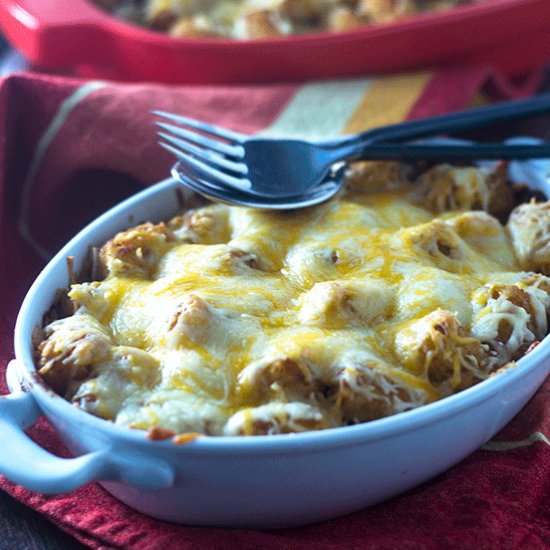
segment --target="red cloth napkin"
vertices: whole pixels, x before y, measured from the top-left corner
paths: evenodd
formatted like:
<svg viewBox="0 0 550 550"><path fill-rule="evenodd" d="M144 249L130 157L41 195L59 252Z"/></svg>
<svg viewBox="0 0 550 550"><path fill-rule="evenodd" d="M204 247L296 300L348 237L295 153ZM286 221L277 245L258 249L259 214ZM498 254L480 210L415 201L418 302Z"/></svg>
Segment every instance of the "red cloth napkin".
<svg viewBox="0 0 550 550"><path fill-rule="evenodd" d="M377 81L303 85L243 87L190 87L172 88L156 85L119 85L42 76L12 76L0 83L0 273L0 393L7 393L3 371L13 355L12 332L20 302L50 252L54 251L70 236L99 213L141 187L166 177L173 159L156 145L150 110L155 108L180 112L248 132L268 127L287 132L301 115L300 127L314 133L316 123L322 132L326 116L316 121L315 108L321 102L325 116L341 107L333 121L340 131L349 131L385 121L375 114L384 112L388 122L438 113L466 106L487 79L489 71L478 68L467 71L392 77ZM277 531L226 530L175 525L143 516L116 500L95 483L67 495L51 496L37 495L0 477L0 487L91 547L156 549L177 548L398 548L550 548L550 444L545 435L550 431L549 388L548 382L516 419L484 447L452 469L404 495L352 515L311 526ZM42 419L29 431L35 440L50 451L63 455L67 453L49 424ZM333 102L334 95L342 95L344 102Z"/></svg>

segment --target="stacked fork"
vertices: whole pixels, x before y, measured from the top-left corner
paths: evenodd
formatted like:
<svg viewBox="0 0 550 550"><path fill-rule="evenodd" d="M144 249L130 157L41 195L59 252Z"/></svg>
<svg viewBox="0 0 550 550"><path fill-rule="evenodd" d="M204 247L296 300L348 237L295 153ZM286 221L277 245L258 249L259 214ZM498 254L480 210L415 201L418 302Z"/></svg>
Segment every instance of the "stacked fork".
<svg viewBox="0 0 550 550"><path fill-rule="evenodd" d="M171 174L183 184L215 201L268 209L293 209L314 205L329 199L343 187L346 162L361 159L372 159L459 161L541 158L550 157L550 144L532 144L416 142L405 142L409 140L479 128L495 122L520 118L550 112L550 94L541 94L532 98L487 106L429 118L387 126L339 139L314 142L296 139L283 139L248 135L186 117L160 111L152 113L171 122L156 122L162 131L157 134L164 140L159 144L175 155L178 160Z"/></svg>

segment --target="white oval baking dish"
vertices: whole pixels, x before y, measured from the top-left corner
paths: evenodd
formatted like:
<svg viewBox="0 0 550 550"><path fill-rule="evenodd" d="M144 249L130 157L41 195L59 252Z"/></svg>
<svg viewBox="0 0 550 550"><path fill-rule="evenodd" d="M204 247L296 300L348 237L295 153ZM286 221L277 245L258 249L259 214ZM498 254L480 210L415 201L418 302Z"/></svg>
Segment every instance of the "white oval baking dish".
<svg viewBox="0 0 550 550"><path fill-rule="evenodd" d="M74 256L77 270L93 245L101 244L118 231L144 220L158 221L176 214L178 182L166 180L121 203L88 226L61 250L38 277L22 305L15 331L16 360L10 363L7 376L11 395L0 398L0 438L11 443L0 447L0 472L15 482L35 491L49 493L68 492L89 481L99 481L107 491L133 508L157 518L191 524L259 528L274 528L315 522L352 512L407 490L449 468L481 446L516 415L543 382L550 369L550 338L546 338L537 348L511 368L463 392L412 411L360 425L300 434L251 437L205 437L184 445L149 440L144 432L123 428L79 410L43 385L33 366L31 333L51 304L57 288L68 286L66 256ZM44 414L77 458L63 459L51 455L31 441L22 430ZM511 176L546 192L548 165L544 160L512 164Z"/></svg>

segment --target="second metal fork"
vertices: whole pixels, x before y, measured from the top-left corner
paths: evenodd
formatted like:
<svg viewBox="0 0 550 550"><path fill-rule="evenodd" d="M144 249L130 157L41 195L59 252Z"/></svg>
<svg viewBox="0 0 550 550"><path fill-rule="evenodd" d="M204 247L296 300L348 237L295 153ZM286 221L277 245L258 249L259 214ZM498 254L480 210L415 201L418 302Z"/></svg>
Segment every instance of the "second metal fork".
<svg viewBox="0 0 550 550"><path fill-rule="evenodd" d="M157 122L162 131L158 134L164 141L160 144L173 153L201 178L254 195L271 198L301 196L320 182L334 163L362 158L408 160L422 159L433 160L463 160L512 158L517 159L550 157L550 145L521 145L477 144L473 146L405 144L401 141L436 135L443 132L457 132L482 127L495 122L550 112L550 93L532 98L483 107L379 128L359 134L321 142L247 135L186 117L155 110L156 115L173 123Z"/></svg>

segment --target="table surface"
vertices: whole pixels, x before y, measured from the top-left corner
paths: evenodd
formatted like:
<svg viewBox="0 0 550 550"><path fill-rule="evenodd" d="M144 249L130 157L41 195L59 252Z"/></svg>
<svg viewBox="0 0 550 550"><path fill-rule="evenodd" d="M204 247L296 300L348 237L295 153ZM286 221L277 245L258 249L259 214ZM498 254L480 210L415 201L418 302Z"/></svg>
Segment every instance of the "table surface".
<svg viewBox="0 0 550 550"><path fill-rule="evenodd" d="M0 550L77 550L87 548L56 527L39 514L23 505L0 490ZM498 140L517 135L529 135L550 139L550 115L514 123L498 124L485 129L482 133L465 134L461 137L472 139ZM550 91L550 69L541 90L542 91Z"/></svg>

